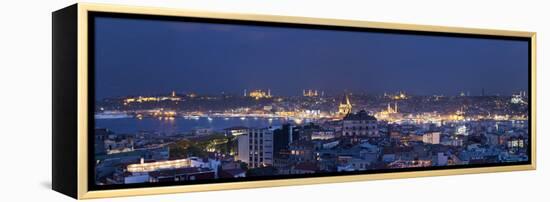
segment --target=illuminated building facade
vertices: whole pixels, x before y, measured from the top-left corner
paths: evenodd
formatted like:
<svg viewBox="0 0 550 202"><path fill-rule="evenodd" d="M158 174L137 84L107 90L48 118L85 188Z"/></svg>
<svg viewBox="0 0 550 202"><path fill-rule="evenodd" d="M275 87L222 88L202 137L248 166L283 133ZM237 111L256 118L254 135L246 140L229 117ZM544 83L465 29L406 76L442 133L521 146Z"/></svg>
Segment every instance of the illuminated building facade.
<svg viewBox="0 0 550 202"><path fill-rule="evenodd" d="M394 100L402 100L407 99L410 97L404 92L397 92L399 93L391 94L384 93L384 96Z"/></svg>
<svg viewBox="0 0 550 202"><path fill-rule="evenodd" d="M306 97L315 97L320 96L325 93L321 92L321 94L319 94L318 90L314 90L310 89L306 90L304 88L303 92L303 96Z"/></svg>
<svg viewBox="0 0 550 202"><path fill-rule="evenodd" d="M526 93L527 92L523 91L517 94L513 94L510 102L513 104L527 104L527 101L526 103L525 99L527 96L526 97Z"/></svg>
<svg viewBox="0 0 550 202"><path fill-rule="evenodd" d="M217 169L221 164L219 160L211 159L207 160L195 157L189 157L191 158L172 160L151 162L145 163L143 157L139 163L135 164L131 164L126 167L126 172L124 176L124 184L150 182L182 181L189 181L203 179L213 179L218 176Z"/></svg>
<svg viewBox="0 0 550 202"><path fill-rule="evenodd" d="M190 159L182 159L167 161L161 161L148 163L144 163L143 159L141 159L141 163L137 164L131 164L127 166L127 171L130 172L149 172L166 169L176 169L180 168L189 167L191 166L191 162Z"/></svg>
<svg viewBox="0 0 550 202"><path fill-rule="evenodd" d="M266 167L264 166L273 165L273 131L267 128L256 129L254 128L249 128L246 134L238 136L238 151L237 160L247 163L249 168Z"/></svg>
<svg viewBox="0 0 550 202"><path fill-rule="evenodd" d="M343 126L342 130L342 134L344 137L348 137L352 138L352 142L357 142L360 138L365 137L379 137L379 135L377 123L377 119L373 116L369 115L366 111L362 110L357 113L351 113L345 116L342 122Z"/></svg>
<svg viewBox="0 0 550 202"><path fill-rule="evenodd" d="M352 107L352 105L349 99L348 95L345 95L344 99L339 105L338 110L338 114L345 116L346 115L350 113L351 113Z"/></svg>
<svg viewBox="0 0 550 202"><path fill-rule="evenodd" d="M257 89L259 90L254 90L249 93L248 96L252 97L257 100L259 99L266 98L270 98L272 97L270 89L267 90L267 92L262 90ZM246 95L246 90L245 93Z"/></svg>
<svg viewBox="0 0 550 202"><path fill-rule="evenodd" d="M399 114L397 102L395 102L392 108L392 104L390 103L387 104L387 109L379 112L375 114L375 117L380 120L384 120L392 122L396 120L398 120L402 119L402 115L400 112Z"/></svg>
<svg viewBox="0 0 550 202"><path fill-rule="evenodd" d="M430 133L423 134L422 139L423 143L428 144L440 144L440 132L428 132Z"/></svg>
<svg viewBox="0 0 550 202"><path fill-rule="evenodd" d="M234 126L236 127L232 127L224 129L225 135L226 136L230 137L233 136L237 136L247 134L248 130L248 127L238 126Z"/></svg>
<svg viewBox="0 0 550 202"><path fill-rule="evenodd" d="M387 110L387 111L389 114L398 113L398 108L397 103L394 103L394 108L391 107L390 103L388 103Z"/></svg>
<svg viewBox="0 0 550 202"><path fill-rule="evenodd" d="M131 97L124 99L124 105L127 105L133 103L140 103L151 102L170 101L181 101L181 98L176 95L175 91L172 91L169 96L161 96L157 97L153 96L145 96Z"/></svg>

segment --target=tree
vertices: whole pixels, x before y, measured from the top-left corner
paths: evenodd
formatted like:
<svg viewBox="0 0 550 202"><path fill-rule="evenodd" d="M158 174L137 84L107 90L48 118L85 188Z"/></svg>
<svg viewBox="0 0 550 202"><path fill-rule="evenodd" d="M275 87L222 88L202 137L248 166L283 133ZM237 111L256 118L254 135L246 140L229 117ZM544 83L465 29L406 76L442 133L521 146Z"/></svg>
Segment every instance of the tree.
<svg viewBox="0 0 550 202"><path fill-rule="evenodd" d="M185 139L170 145L169 147L170 151L170 158L175 159L187 158L191 156L204 157L208 156L207 155L206 151L194 142L193 142L189 140Z"/></svg>

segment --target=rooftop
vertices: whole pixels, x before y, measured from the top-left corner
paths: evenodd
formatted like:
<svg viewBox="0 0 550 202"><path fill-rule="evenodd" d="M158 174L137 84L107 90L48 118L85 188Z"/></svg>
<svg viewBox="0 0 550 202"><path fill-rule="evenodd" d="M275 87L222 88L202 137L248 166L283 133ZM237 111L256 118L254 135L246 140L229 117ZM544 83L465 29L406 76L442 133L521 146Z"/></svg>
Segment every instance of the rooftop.
<svg viewBox="0 0 550 202"><path fill-rule="evenodd" d="M344 120L371 120L376 121L377 119L373 116L369 115L365 110L362 110L356 113L352 113L348 114L344 117Z"/></svg>

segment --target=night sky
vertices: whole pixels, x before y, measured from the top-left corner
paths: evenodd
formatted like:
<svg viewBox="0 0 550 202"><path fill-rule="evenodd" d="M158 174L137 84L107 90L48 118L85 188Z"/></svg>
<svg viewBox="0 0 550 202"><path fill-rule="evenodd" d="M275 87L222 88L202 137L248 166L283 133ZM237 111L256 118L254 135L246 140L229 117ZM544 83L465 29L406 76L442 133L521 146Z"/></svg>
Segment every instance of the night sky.
<svg viewBox="0 0 550 202"><path fill-rule="evenodd" d="M172 92L195 92L201 94L219 94L223 92L233 94L242 94L243 89L270 89L273 95L300 95L303 89L318 89L330 94L349 92L373 94L388 92L405 91L411 94L425 95L432 94L457 95L462 91L478 96L484 87L486 94L508 94L528 88L528 41L466 38L344 31L220 24L97 17L95 30L96 99L133 95L148 95Z"/></svg>

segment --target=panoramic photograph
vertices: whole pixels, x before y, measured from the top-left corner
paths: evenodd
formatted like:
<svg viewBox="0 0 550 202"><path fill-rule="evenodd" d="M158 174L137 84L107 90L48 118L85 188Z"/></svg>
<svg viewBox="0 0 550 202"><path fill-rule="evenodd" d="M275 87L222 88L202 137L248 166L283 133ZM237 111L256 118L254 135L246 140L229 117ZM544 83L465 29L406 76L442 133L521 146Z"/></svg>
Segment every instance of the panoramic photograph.
<svg viewBox="0 0 550 202"><path fill-rule="evenodd" d="M179 184L250 179L265 179L371 173L520 164L530 162L530 145L529 42L504 38L487 38L454 35L386 32L382 30L349 30L332 27L269 26L251 23L229 23L187 20L132 19L100 16L94 19L93 142L93 181L99 186L135 184L174 183Z"/></svg>

